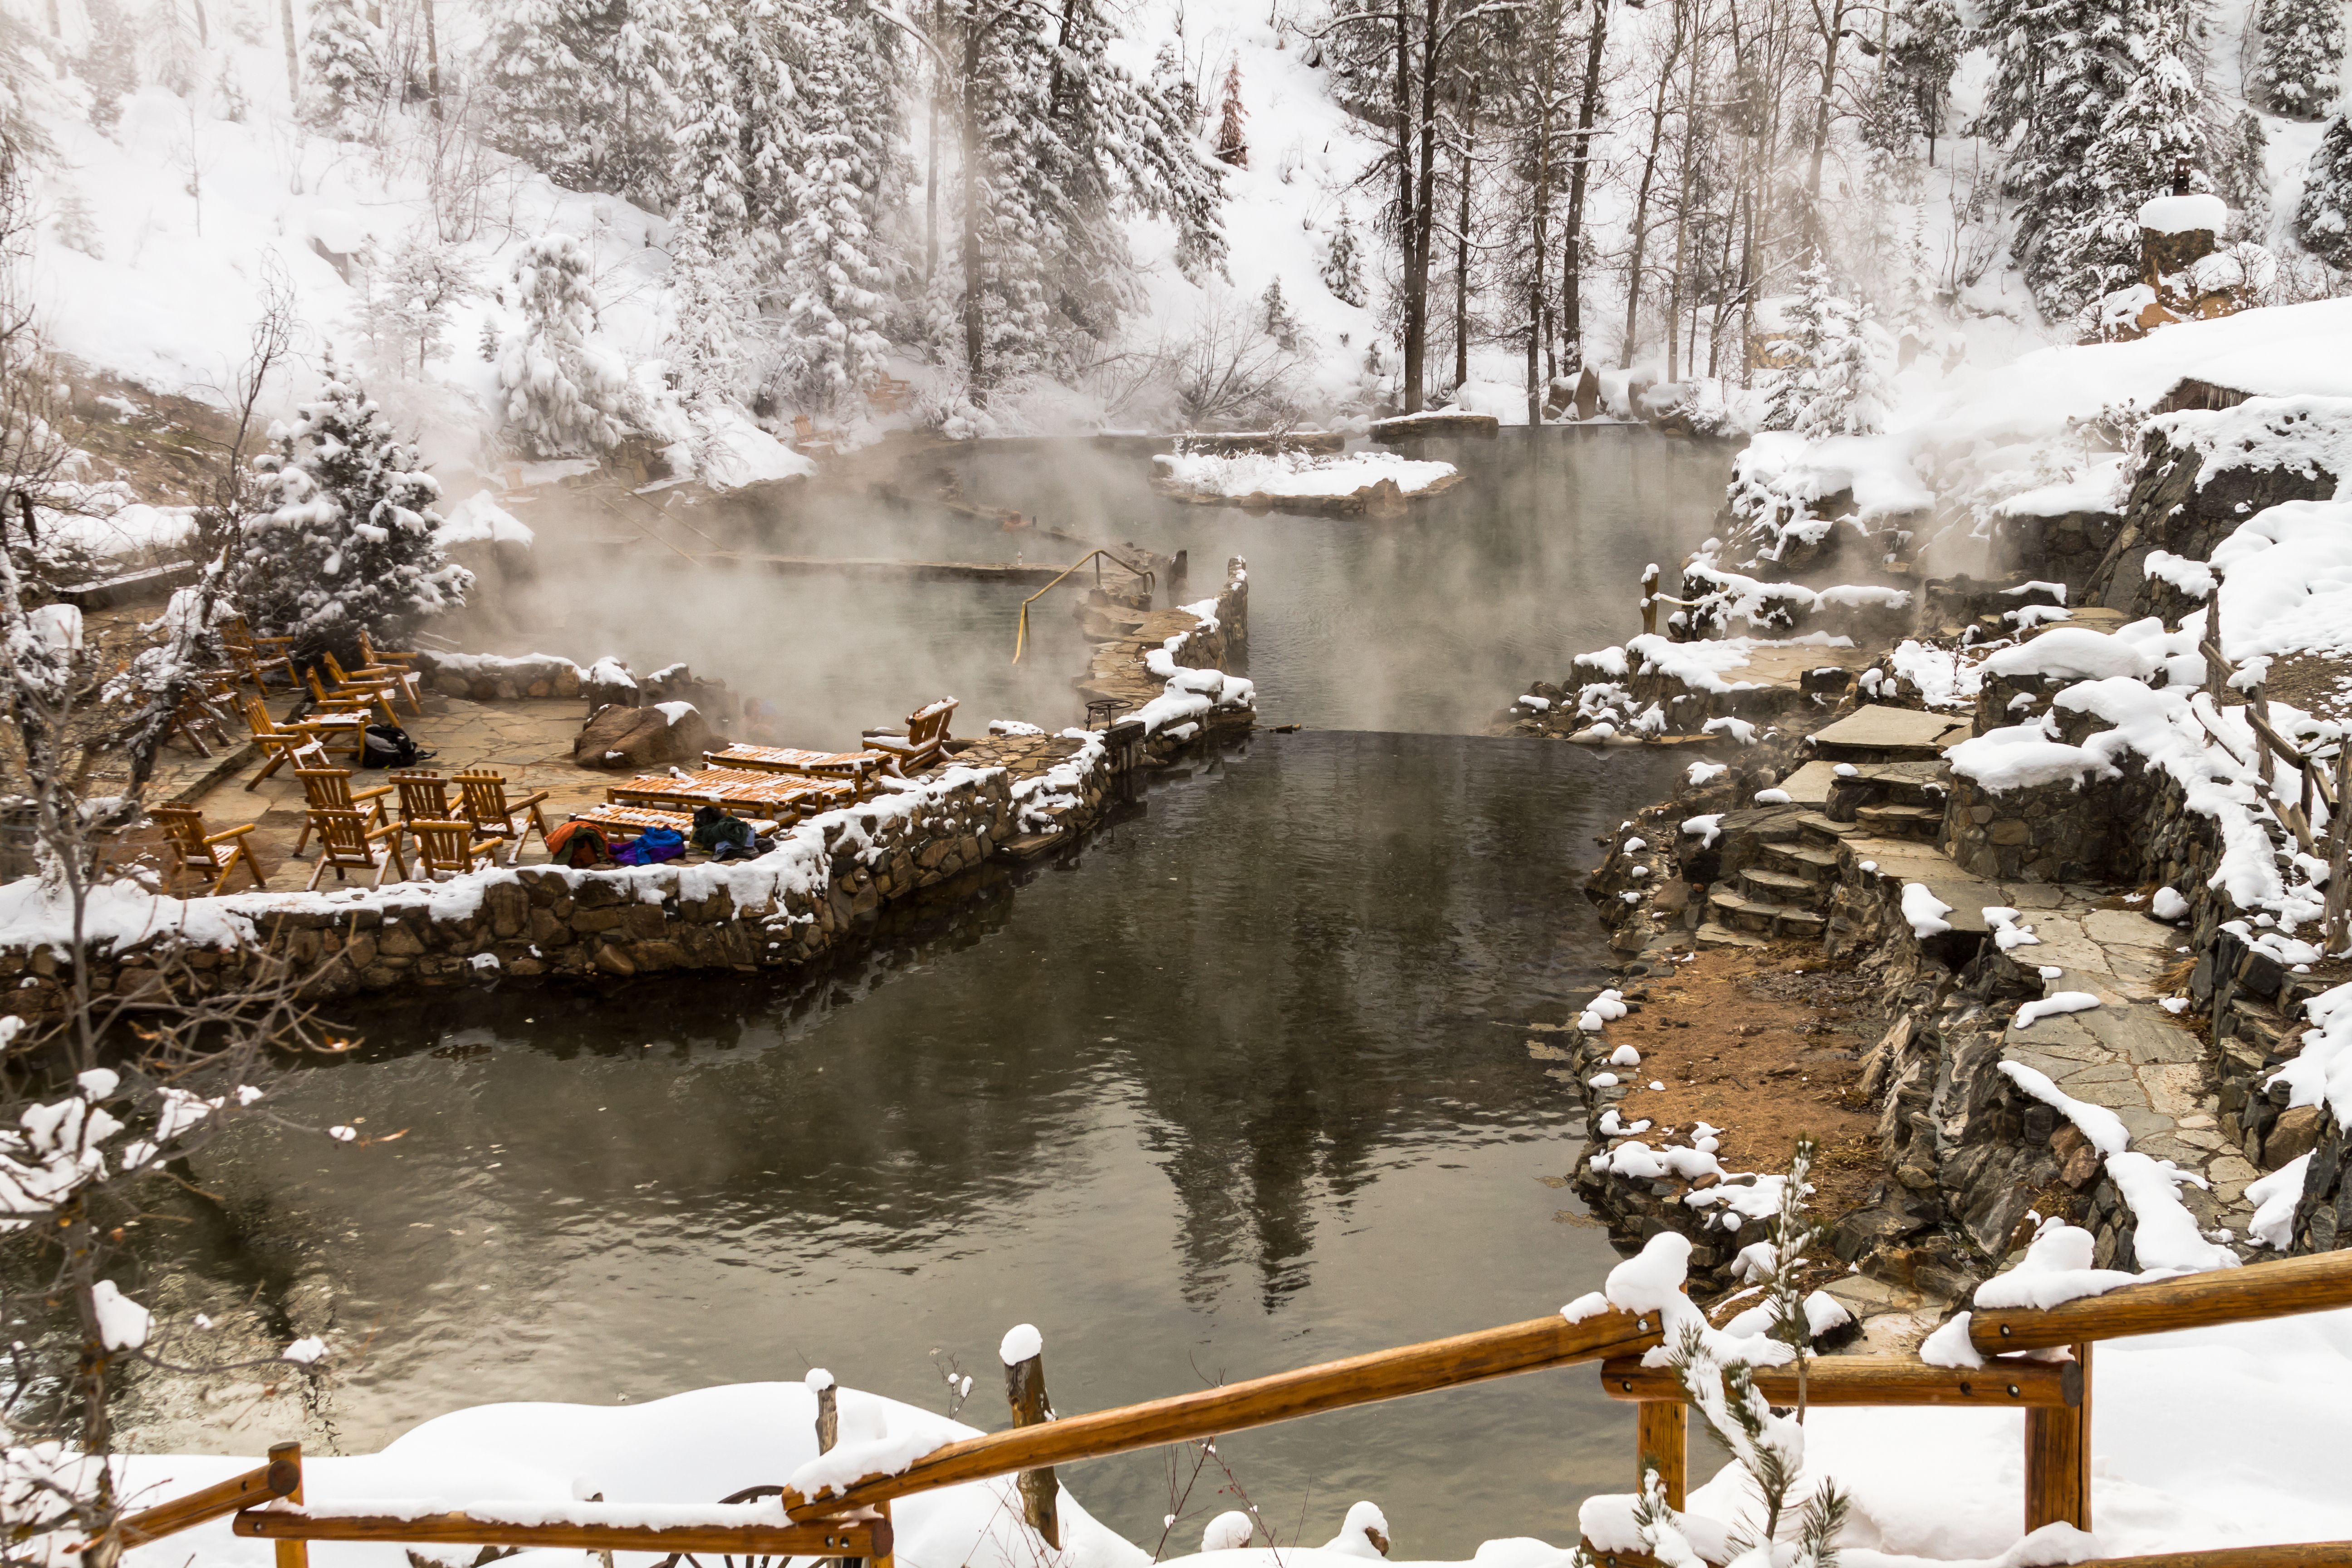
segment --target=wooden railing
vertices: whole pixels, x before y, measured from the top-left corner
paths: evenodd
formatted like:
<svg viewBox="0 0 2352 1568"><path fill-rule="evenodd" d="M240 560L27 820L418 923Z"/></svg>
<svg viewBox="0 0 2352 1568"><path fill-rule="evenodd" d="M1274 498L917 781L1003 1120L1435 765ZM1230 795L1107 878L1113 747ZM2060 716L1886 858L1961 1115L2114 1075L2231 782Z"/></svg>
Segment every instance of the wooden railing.
<svg viewBox="0 0 2352 1568"><path fill-rule="evenodd" d="M2254 756L2246 760L2257 773L2257 788L2307 855L2324 855L2329 868L2322 928L2325 948L2341 948L2352 933L2352 813L2342 808L2352 788L2352 746L2337 742L2333 762L2292 744L2270 723L2266 680L2248 687L2242 713L2255 739ZM2235 668L2221 649L2219 626L2220 570L2216 568L2199 649L2206 668L2206 688L2218 716ZM2300 785L2296 800L2291 802L2276 793L2271 783L2271 754L2296 770ZM2327 807L2327 830L2323 843L2312 827L2315 802ZM2212 738L2235 758L2237 746L2200 716Z"/></svg>
<svg viewBox="0 0 2352 1568"><path fill-rule="evenodd" d="M236 1534L278 1542L278 1568L306 1568L305 1542L314 1540L875 1559L887 1568L893 1548L888 1510L895 1500L943 1488L1176 1443L1212 1438L1288 1420L1573 1363L1598 1362L1604 1393L1637 1404L1636 1476L1654 1470L1672 1505L1685 1505L1687 1405L1671 1371L1642 1366L1641 1354L1664 1343L1659 1315L1608 1310L1571 1323L1561 1315L1359 1356L1125 1407L1051 1420L1036 1359L1008 1369L1008 1391L1022 1426L948 1444L896 1472L868 1474L815 1497L772 1487L756 1521L719 1505L673 1523L645 1522L646 1505L477 1504L464 1513L363 1515L301 1509L299 1446L273 1447L268 1466L122 1521L124 1543L136 1545L231 1512ZM2026 1413L2026 1529L2063 1521L2088 1531L2092 1343L2104 1340L2352 1307L2352 1250L2137 1284L2045 1310L1982 1310L1970 1318L1969 1339L1987 1364L1966 1369L1930 1366L1907 1356L1832 1356L1805 1363L1801 1399L1819 1406L2013 1406ZM2102 1559L2105 1568L2291 1568L2352 1563L2352 1542ZM1793 1367L1758 1370L1756 1387L1775 1405L1800 1401L1799 1374ZM831 1389L819 1394L820 1447L832 1447ZM2009 1352L2070 1349L2068 1361L2000 1359ZM1639 1568L1637 1553L1602 1552L1603 1568ZM1024 1510L1031 1524L1052 1536L1051 1510Z"/></svg>
<svg viewBox="0 0 2352 1568"><path fill-rule="evenodd" d="M1107 558L1144 583L1146 595L1150 595L1156 585L1155 574L1147 568L1133 565L1107 549L1097 547L1021 602L1016 630L1016 646L1012 663L1019 663L1025 648L1029 620L1029 608L1034 602L1090 562L1095 564L1097 586L1101 584L1101 562Z"/></svg>

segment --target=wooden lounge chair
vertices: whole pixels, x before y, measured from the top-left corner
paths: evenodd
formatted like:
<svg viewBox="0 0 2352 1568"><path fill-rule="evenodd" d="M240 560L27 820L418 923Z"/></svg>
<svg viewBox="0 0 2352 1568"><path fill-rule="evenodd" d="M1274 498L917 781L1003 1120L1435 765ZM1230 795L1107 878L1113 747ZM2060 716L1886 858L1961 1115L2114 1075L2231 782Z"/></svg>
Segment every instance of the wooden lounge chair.
<svg viewBox="0 0 2352 1568"><path fill-rule="evenodd" d="M213 688L200 679L185 689L173 716L168 732L185 740L197 753L208 758L214 755L213 743L226 750L233 743Z"/></svg>
<svg viewBox="0 0 2352 1568"><path fill-rule="evenodd" d="M396 869L404 881L408 876L401 841L406 830L404 824L387 823L372 828L359 811L314 810L310 813L310 823L320 835L320 851L307 888L315 890L322 875L331 867L341 882L347 870L373 870L373 886L381 887L386 869Z"/></svg>
<svg viewBox="0 0 2352 1568"><path fill-rule="evenodd" d="M391 787L397 787L400 798L399 805L403 818L409 823L452 820L457 815L450 805L448 795L449 779L442 773L427 770L408 770L391 773Z"/></svg>
<svg viewBox="0 0 2352 1568"><path fill-rule="evenodd" d="M249 872L257 888L268 888L267 877L244 837L256 830L257 824L247 824L215 834L207 834L200 809L183 805L155 805L149 812L163 829L173 858L173 879L190 872L214 879L208 894L219 896L240 864Z"/></svg>
<svg viewBox="0 0 2352 1568"><path fill-rule="evenodd" d="M739 812L791 822L855 800L854 788L800 776L732 769L709 768L681 777L662 773L642 774L606 790L608 801L690 811L704 805L716 805Z"/></svg>
<svg viewBox="0 0 2352 1568"><path fill-rule="evenodd" d="M793 774L856 784L861 798L872 791L875 777L888 760L884 752L871 750L843 752L828 752L789 747L735 742L719 752L704 753L704 762L710 766Z"/></svg>
<svg viewBox="0 0 2352 1568"><path fill-rule="evenodd" d="M380 826L387 820L383 798L394 793L391 785L378 785L356 792L351 787L352 771L344 768L306 767L298 764L294 771L304 785L307 810L314 816L319 812L358 812L367 817L369 826ZM291 854L299 858L309 841L316 821L307 821Z"/></svg>
<svg viewBox="0 0 2352 1568"><path fill-rule="evenodd" d="M263 657L249 646L231 645L225 647L225 655L238 679L250 684L260 696L267 697L279 690L299 689L299 683L289 656ZM269 679L273 674L282 680L283 685L273 689Z"/></svg>
<svg viewBox="0 0 2352 1568"><path fill-rule="evenodd" d="M883 731L866 731L863 738L867 747L883 752L890 759L898 776L908 777L938 764L944 755L950 721L959 702L948 698L926 706L909 715L904 735Z"/></svg>
<svg viewBox="0 0 2352 1568"><path fill-rule="evenodd" d="M435 821L412 819L404 825L415 846L417 873L429 881L446 875L460 875L472 871L484 861L493 861L502 840L496 838L477 839L472 823L461 820Z"/></svg>
<svg viewBox="0 0 2352 1568"><path fill-rule="evenodd" d="M456 777L463 795L463 815L471 820L479 833L513 842L506 862L510 866L517 862L532 828L537 828L544 846L548 830L540 805L548 798L549 791L537 791L520 800L509 800L504 776L492 771L460 772Z"/></svg>
<svg viewBox="0 0 2352 1568"><path fill-rule="evenodd" d="M304 668L303 674L318 707L327 714L357 713L365 716L380 711L384 723L397 725L397 718L391 702L390 688L384 685L364 684L329 690L320 679L318 666Z"/></svg>
<svg viewBox="0 0 2352 1568"><path fill-rule="evenodd" d="M397 691L414 712L422 715L420 697L421 679L415 670L404 667L370 665L348 673L331 650L321 655L328 675L339 689L356 690L364 686L375 685Z"/></svg>
<svg viewBox="0 0 2352 1568"><path fill-rule="evenodd" d="M273 720L259 697L246 700L245 710L250 736L264 752L268 762L244 787L249 792L276 773L294 754L314 745L322 746L330 737L346 740L355 759L362 744L364 715L319 715L283 726Z"/></svg>

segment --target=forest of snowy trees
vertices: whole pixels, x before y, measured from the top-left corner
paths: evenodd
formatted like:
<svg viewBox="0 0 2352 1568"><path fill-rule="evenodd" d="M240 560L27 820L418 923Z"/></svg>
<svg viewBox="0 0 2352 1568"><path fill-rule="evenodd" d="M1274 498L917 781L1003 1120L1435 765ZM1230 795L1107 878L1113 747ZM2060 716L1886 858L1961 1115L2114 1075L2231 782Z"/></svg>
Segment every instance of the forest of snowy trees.
<svg viewBox="0 0 2352 1568"><path fill-rule="evenodd" d="M2092 331L2100 297L2137 275L2137 208L2187 174L2233 209L2233 237L2279 251L2274 296L2332 294L2352 258L2352 134L2337 102L2344 42L2340 0L2260 0L2245 13L2191 0L1274 0L1272 11L1132 10L1090 0L16 0L44 10L11 20L11 108L37 146L33 110L63 106L110 134L131 94L165 88L199 113L237 121L260 94L279 94L303 130L422 177L433 221L360 256L363 359L381 380L479 352L508 447L530 457L598 450L644 421L630 359L601 341L593 236L493 231L492 173L511 159L566 191L614 196L651 216L669 300L659 370L678 406L739 406L766 422L853 416L886 374L930 374L933 410L981 407L1013 383L1163 378L1189 416L1237 419L1351 411L1286 402L1281 366L1320 358L1358 411L1429 406L1481 378L1523 390L1531 411L1585 366L1644 366L1652 381L1748 390L1750 419L1822 419L1822 386L1853 384L1834 424L1889 374L2016 278L2053 336ZM1257 266L1238 311L1215 306L1264 236L1235 227L1236 182L1292 181L1297 159L1263 153L1291 132L1281 108L1254 107L1244 32L1281 50L1351 129L1298 205L1312 259L1288 276ZM1178 275L1209 302L1183 334L1139 337L1148 276ZM284 83L241 80L218 58L223 31L283 55ZM2264 129L2307 122L2308 167L2281 168ZM68 182L50 225L64 245L89 226ZM1344 308L1371 330L1317 331L1316 300ZM453 310L488 300L478 340L456 341ZM1809 387L1765 388L1794 352ZM1255 388L1248 395L1187 395L1192 384Z"/></svg>

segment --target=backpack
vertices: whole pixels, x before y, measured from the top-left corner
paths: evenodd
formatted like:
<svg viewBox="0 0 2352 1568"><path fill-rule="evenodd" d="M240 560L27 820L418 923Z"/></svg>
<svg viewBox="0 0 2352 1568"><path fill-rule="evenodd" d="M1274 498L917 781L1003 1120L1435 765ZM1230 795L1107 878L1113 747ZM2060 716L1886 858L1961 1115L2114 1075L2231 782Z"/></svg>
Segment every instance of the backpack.
<svg viewBox="0 0 2352 1568"><path fill-rule="evenodd" d="M613 858L617 865L640 866L681 858L685 852L684 837L674 829L663 827L646 828L634 839L613 850Z"/></svg>
<svg viewBox="0 0 2352 1568"><path fill-rule="evenodd" d="M421 750L411 736L395 724L373 723L364 727L362 752L358 764L364 768L407 768L436 754Z"/></svg>
<svg viewBox="0 0 2352 1568"><path fill-rule="evenodd" d="M574 820L562 823L545 837L551 858L562 865L575 868L584 868L612 859L612 852L605 836L593 824Z"/></svg>

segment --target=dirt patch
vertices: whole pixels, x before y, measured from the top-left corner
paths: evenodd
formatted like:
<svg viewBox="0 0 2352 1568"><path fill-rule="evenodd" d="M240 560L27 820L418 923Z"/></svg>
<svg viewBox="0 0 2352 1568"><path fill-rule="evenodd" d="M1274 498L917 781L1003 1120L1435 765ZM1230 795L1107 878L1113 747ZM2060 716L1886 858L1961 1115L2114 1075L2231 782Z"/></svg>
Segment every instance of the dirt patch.
<svg viewBox="0 0 2352 1568"><path fill-rule="evenodd" d="M2352 661L2341 657L2298 653L2275 660L2270 669L2266 695L2274 701L2289 703L2318 718L2341 720L2352 716Z"/></svg>
<svg viewBox="0 0 2352 1568"><path fill-rule="evenodd" d="M1702 950L1696 959L1647 983L1640 1009L1609 1026L1610 1041L1636 1047L1643 1060L1630 1076L1643 1085L1622 1104L1621 1115L1685 1131L1700 1120L1720 1129L1718 1157L1727 1170L1769 1172L1784 1170L1800 1135L1811 1134L1822 1148L1816 1172L1815 1215L1828 1222L1859 1204L1877 1167L1876 1117L1858 1089L1864 1057L1885 1029L1880 990L1870 979L1826 965L1818 953L1795 950Z"/></svg>

